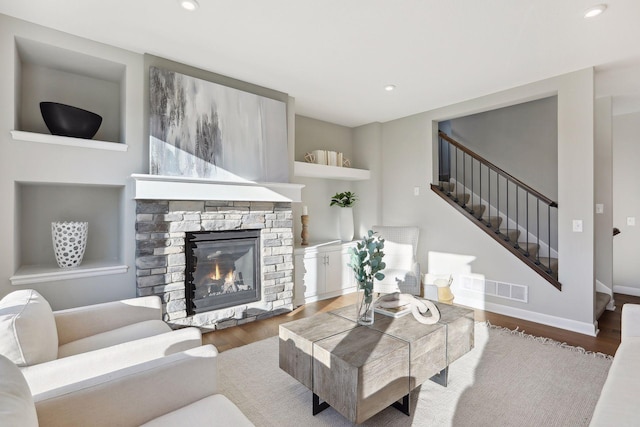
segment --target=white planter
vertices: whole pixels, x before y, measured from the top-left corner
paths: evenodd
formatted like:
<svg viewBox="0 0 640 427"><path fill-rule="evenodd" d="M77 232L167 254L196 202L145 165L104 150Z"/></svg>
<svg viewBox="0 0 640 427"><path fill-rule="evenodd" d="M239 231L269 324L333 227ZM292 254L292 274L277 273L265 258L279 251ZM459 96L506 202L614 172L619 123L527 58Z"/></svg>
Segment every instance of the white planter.
<svg viewBox="0 0 640 427"><path fill-rule="evenodd" d="M354 228L353 213L352 208L349 207L339 208L340 214L340 219L339 217L340 225L340 240L345 241L352 241L354 234Z"/></svg>
<svg viewBox="0 0 640 427"><path fill-rule="evenodd" d="M86 247L87 236L88 232L88 222L52 222L51 226L54 251L57 263L60 268L78 267L82 261Z"/></svg>

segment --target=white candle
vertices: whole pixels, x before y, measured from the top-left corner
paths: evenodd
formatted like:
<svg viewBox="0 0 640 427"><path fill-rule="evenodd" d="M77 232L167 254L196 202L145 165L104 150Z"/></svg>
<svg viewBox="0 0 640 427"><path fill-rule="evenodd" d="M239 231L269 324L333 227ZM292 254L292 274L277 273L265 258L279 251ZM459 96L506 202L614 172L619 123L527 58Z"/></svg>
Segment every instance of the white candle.
<svg viewBox="0 0 640 427"><path fill-rule="evenodd" d="M308 208L305 204L302 208L302 215L308 215Z"/></svg>

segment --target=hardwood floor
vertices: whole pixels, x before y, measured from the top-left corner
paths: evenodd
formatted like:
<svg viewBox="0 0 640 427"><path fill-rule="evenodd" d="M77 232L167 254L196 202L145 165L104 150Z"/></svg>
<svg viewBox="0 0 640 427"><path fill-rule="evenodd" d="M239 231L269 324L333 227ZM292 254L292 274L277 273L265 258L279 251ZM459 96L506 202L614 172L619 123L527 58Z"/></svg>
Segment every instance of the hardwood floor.
<svg viewBox="0 0 640 427"><path fill-rule="evenodd" d="M623 304L628 303L640 304L640 298L621 294L615 294L616 311L606 311L599 320L600 333L597 338L514 318L480 310L475 310L475 321L488 321L492 324L510 329L518 329L530 334L549 338L588 350L613 355L620 343L620 330L621 312ZM355 293L339 297L307 304L289 313L274 317L204 334L203 338L204 344L214 344L221 351L241 346L270 337L278 335L278 326L282 323L311 316L315 314L333 310L355 302Z"/></svg>

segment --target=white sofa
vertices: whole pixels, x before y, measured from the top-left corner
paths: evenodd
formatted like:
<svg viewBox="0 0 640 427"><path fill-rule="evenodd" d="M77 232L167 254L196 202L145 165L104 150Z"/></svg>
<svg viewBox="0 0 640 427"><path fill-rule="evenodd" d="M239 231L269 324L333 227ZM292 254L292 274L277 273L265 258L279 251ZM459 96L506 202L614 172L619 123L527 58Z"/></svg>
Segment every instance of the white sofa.
<svg viewBox="0 0 640 427"><path fill-rule="evenodd" d="M590 426L595 427L615 426L619 427L640 425L640 410L638 396L640 392L640 305L632 304L624 304L622 310L621 343L616 353L605 383L595 409Z"/></svg>
<svg viewBox="0 0 640 427"><path fill-rule="evenodd" d="M38 394L32 395L20 370L6 358L0 355L0 425L28 427L67 426L137 426L142 425L151 427L170 426L225 426L244 427L253 425L230 400L217 392L217 352L214 346L208 345L175 354Z"/></svg>
<svg viewBox="0 0 640 427"><path fill-rule="evenodd" d="M5 356L20 368L34 394L55 388L202 345L201 331L195 327L174 331L162 320L161 300L157 297L145 297L76 308L54 312L46 300L36 290L18 290L7 295L0 302L0 354Z"/></svg>

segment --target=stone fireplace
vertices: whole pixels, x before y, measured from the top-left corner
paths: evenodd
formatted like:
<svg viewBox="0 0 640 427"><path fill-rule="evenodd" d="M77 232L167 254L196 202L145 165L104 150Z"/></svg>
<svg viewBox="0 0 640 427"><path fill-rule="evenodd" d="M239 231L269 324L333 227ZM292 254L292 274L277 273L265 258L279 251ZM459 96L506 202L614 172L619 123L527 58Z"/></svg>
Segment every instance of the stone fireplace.
<svg viewBox="0 0 640 427"><path fill-rule="evenodd" d="M175 200L141 199L137 196L136 213L136 268L138 296L158 295L163 299L165 321L175 327L196 326L208 329L220 329L291 311L293 307L293 226L291 202L196 200ZM227 247L229 254L219 260L218 268L228 269L223 277L217 276L215 270L216 251L201 255L203 266L213 267L214 271L198 276L200 288L188 284L188 279L195 271L188 270L187 247L194 242L204 248L203 232L230 232L231 240L238 236L254 234L257 243L255 247L257 263L254 269L247 267L248 255L233 242ZM234 300L232 294L234 290L246 295L254 291L254 296L244 300ZM223 303L214 303L206 307L208 298L213 301L217 293ZM256 278L248 277L253 271L257 274Z"/></svg>

